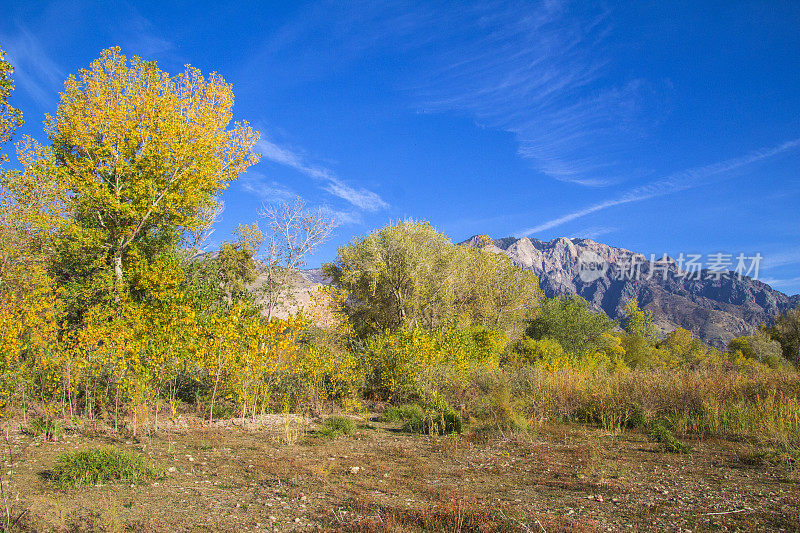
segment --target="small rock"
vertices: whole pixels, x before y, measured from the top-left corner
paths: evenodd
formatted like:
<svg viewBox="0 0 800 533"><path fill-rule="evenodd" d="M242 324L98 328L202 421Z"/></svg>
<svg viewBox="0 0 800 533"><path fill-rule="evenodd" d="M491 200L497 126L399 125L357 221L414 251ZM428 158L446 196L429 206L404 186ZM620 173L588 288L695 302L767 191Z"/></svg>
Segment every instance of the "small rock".
<svg viewBox="0 0 800 533"><path fill-rule="evenodd" d="M269 518L269 520L274 521L278 520L276 519L278 518L272 515L270 515Z"/></svg>
<svg viewBox="0 0 800 533"><path fill-rule="evenodd" d="M301 522L301 519L300 518L296 518L295 517L294 522L297 523Z"/></svg>
<svg viewBox="0 0 800 533"><path fill-rule="evenodd" d="M360 472L361 468L357 466L355 466L350 468L350 473L353 474L357 474Z"/></svg>
<svg viewBox="0 0 800 533"><path fill-rule="evenodd" d="M176 467L173 466L168 469L168 472L173 473L177 471Z"/></svg>

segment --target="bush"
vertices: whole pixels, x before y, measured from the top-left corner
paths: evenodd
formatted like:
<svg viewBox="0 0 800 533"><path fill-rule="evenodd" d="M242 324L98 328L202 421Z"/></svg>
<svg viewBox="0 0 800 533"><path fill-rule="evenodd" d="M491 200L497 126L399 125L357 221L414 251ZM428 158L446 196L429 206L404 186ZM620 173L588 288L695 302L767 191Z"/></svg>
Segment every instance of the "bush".
<svg viewBox="0 0 800 533"><path fill-rule="evenodd" d="M650 439L654 442L659 443L661 449L670 453L689 453L689 447L676 439L670 431L662 423L656 423L652 428L650 434Z"/></svg>
<svg viewBox="0 0 800 533"><path fill-rule="evenodd" d="M38 417L29 421L28 427L26 432L36 437L43 436L45 440L52 441L59 441L63 433L63 426L61 421Z"/></svg>
<svg viewBox="0 0 800 533"><path fill-rule="evenodd" d="M601 346L602 333L611 333L617 324L602 313L597 313L591 310L587 301L577 295L553 298L544 302L535 318L531 321L526 332L529 337L539 340L546 338L555 340L567 353L579 355L596 350Z"/></svg>
<svg viewBox="0 0 800 533"><path fill-rule="evenodd" d="M350 418L338 416L332 416L324 419L318 432L320 436L332 439L342 435L351 435L356 429L354 422Z"/></svg>
<svg viewBox="0 0 800 533"><path fill-rule="evenodd" d="M57 458L52 473L52 481L55 486L62 490L88 484L99 484L110 482L140 483L160 477L162 473L149 465L146 459L142 456L114 448L96 448L80 451L64 453Z"/></svg>
<svg viewBox="0 0 800 533"><path fill-rule="evenodd" d="M754 335L739 337L732 339L728 346L729 353L734 354L740 352L744 357L764 363L773 368L779 368L785 364L782 355L782 351L780 343L772 339L762 331L758 331Z"/></svg>
<svg viewBox="0 0 800 533"><path fill-rule="evenodd" d="M414 403L412 404L404 404L398 407L391 406L385 410L382 416L382 420L385 422L402 422L416 418L424 419L425 413L419 404Z"/></svg>

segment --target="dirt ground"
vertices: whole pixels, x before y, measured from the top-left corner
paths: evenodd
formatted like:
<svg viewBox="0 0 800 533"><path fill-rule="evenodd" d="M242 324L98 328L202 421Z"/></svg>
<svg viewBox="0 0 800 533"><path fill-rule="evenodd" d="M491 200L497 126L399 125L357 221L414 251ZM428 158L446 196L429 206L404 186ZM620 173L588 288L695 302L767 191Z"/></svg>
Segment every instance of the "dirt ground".
<svg viewBox="0 0 800 533"><path fill-rule="evenodd" d="M60 442L47 442L19 432L20 423L4 422L16 461L5 465L4 475L11 473L13 511L26 513L18 524L27 531L488 531L786 531L800 531L800 472L789 465L771 465L752 460L752 445L722 441L691 441L691 454L664 454L641 432L610 433L581 426L551 425L529 433L434 437L406 434L395 425L360 419L357 433L328 440L314 436L314 422L302 430L295 419L286 424L279 416L260 424L225 423L212 427L177 427L138 439L117 436L108 431L67 429ZM167 473L162 479L140 485L115 484L60 491L52 487L46 476L59 452L110 444L146 455Z"/></svg>

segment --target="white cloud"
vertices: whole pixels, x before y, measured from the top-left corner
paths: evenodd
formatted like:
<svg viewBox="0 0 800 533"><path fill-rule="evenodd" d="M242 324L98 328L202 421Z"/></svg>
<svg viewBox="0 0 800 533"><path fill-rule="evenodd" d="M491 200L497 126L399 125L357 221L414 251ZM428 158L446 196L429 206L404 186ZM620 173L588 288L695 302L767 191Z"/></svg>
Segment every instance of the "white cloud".
<svg viewBox="0 0 800 533"><path fill-rule="evenodd" d="M608 81L607 74L610 55L604 44L611 25L607 11L564 2L546 2L541 4L510 5L505 6L481 4L463 9L460 17L447 13L425 30L443 37L427 83L416 89L427 110L463 110L473 115L483 124L513 133L518 143L518 153L551 178L588 187L601 187L618 183L625 172L621 161L629 162L632 149L659 118L656 94L664 90L659 85L635 77L621 83Z"/></svg>
<svg viewBox="0 0 800 533"><path fill-rule="evenodd" d="M616 198L603 201L579 210L572 212L520 231L518 235L526 236L553 228L602 210L619 205L636 202L700 186L710 182L714 178L734 170L775 156L800 146L800 139L794 139L768 149L759 150L741 157L735 158L701 167L694 168L676 173L646 185L634 188Z"/></svg>
<svg viewBox="0 0 800 533"><path fill-rule="evenodd" d="M328 206L324 206L319 209L332 218L337 226L358 225L363 223L362 217L358 212L337 210L333 209Z"/></svg>
<svg viewBox="0 0 800 533"><path fill-rule="evenodd" d="M288 149L281 147L270 141L263 139L257 143L257 148L263 157L276 163L290 167L323 184L322 188L331 194L338 197L363 210L373 212L388 208L388 204L376 193L363 188L355 188L348 185L334 174L331 170L323 167L307 164L300 155Z"/></svg>
<svg viewBox="0 0 800 533"><path fill-rule="evenodd" d="M766 270L788 265L800 264L800 249L796 249L775 253L763 253L764 257L761 265L761 269Z"/></svg>
<svg viewBox="0 0 800 533"><path fill-rule="evenodd" d="M256 171L250 170L238 181L244 190L257 195L268 203L280 201L288 201L298 196L295 192L281 184L273 180L269 180L264 174Z"/></svg>
<svg viewBox="0 0 800 533"><path fill-rule="evenodd" d="M762 278L759 280L769 285L774 288L788 288L791 292L792 290L797 291L800 286L800 277L795 277L793 278L780 279L772 278Z"/></svg>

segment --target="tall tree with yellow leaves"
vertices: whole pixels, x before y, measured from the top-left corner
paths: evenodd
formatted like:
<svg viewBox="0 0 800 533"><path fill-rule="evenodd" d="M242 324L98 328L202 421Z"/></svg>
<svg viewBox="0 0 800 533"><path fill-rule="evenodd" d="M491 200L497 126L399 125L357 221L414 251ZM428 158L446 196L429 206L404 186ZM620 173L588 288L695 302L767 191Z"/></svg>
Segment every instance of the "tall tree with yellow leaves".
<svg viewBox="0 0 800 533"><path fill-rule="evenodd" d="M149 247L176 243L180 236L203 225L204 217L217 202L217 194L259 159L253 149L259 135L246 123L231 123L234 98L231 87L216 72L205 78L198 69L188 66L178 75L172 76L160 70L155 63L134 56L129 63L119 48L109 48L87 68L67 79L55 116L46 116L45 129L52 143L52 169L65 189L71 191L71 208L77 223L96 231L118 288L122 282L126 261L132 249L138 245Z"/></svg>

